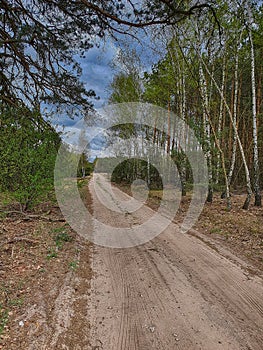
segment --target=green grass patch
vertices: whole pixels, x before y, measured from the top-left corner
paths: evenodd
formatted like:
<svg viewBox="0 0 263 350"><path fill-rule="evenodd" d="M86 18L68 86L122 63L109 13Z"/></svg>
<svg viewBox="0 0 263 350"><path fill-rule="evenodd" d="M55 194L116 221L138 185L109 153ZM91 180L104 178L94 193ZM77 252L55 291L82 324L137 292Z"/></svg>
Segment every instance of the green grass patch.
<svg viewBox="0 0 263 350"><path fill-rule="evenodd" d="M59 249L61 249L66 242L71 242L73 241L73 237L68 233L69 229L70 228L68 224L63 225L63 226L52 229L50 232L51 235L54 235L53 239L54 239L56 247Z"/></svg>
<svg viewBox="0 0 263 350"><path fill-rule="evenodd" d="M11 307L18 307L23 305L24 301L24 299L22 298L18 298L16 299L12 299L8 301L7 305Z"/></svg>
<svg viewBox="0 0 263 350"><path fill-rule="evenodd" d="M49 248L47 256L47 259L50 260L54 258L57 258L58 256L58 254L56 250L52 248Z"/></svg>
<svg viewBox="0 0 263 350"><path fill-rule="evenodd" d="M56 246L59 250L60 249L63 247L64 243L68 242L72 242L73 238L66 232L63 232L59 233L55 236L54 241L55 239Z"/></svg>
<svg viewBox="0 0 263 350"><path fill-rule="evenodd" d="M222 234L223 232L221 228L220 228L214 227L216 228L212 228L210 231L211 234Z"/></svg>
<svg viewBox="0 0 263 350"><path fill-rule="evenodd" d="M79 262L77 261L72 261L70 262L69 263L69 268L74 271L79 267Z"/></svg>
<svg viewBox="0 0 263 350"><path fill-rule="evenodd" d="M9 316L9 311L4 309L3 308L1 304L0 306L0 337L3 334L5 327L7 324Z"/></svg>

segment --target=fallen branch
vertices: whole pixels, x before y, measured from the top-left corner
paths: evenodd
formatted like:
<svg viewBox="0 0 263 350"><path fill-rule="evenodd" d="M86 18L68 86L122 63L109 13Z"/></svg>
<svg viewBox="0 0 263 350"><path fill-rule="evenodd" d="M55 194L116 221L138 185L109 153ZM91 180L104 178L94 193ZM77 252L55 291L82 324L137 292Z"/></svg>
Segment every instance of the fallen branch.
<svg viewBox="0 0 263 350"><path fill-rule="evenodd" d="M23 220L38 219L46 220L52 222L64 222L67 220L63 219L65 218L53 219L49 217L37 214L29 214L22 211L15 211L17 210L8 211L0 210L0 212L2 212L6 214L7 215L18 214L24 216Z"/></svg>
<svg viewBox="0 0 263 350"><path fill-rule="evenodd" d="M26 217L22 219L25 220L36 219L45 220L46 220L50 222L64 222L67 221L63 218L56 219L52 219L52 218L40 215L35 215L31 214L30 216L29 214L25 216Z"/></svg>
<svg viewBox="0 0 263 350"><path fill-rule="evenodd" d="M10 244L20 242L24 242L32 244L40 244L41 242L37 240L30 239L25 237L15 237L11 239L2 243L1 245Z"/></svg>

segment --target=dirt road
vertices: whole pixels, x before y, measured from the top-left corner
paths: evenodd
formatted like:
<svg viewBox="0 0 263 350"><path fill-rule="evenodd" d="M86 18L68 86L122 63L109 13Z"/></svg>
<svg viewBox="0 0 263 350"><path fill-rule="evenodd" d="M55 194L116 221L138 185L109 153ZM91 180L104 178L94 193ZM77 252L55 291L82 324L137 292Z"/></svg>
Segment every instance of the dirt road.
<svg viewBox="0 0 263 350"><path fill-rule="evenodd" d="M91 295L89 299L89 320L91 332L90 336L91 342L89 349L118 350L170 349L234 350L249 349L258 350L262 349L263 337L263 282L260 277L252 276L247 272L245 263L235 258L230 259L192 235L180 233L177 225L172 222L165 231L153 240L141 246L123 249L116 249L94 246L93 251L92 264L94 275L91 285ZM127 195L113 188L114 200L108 195L109 189L107 182L102 175L95 175L100 184L100 193L97 197L94 190L94 180L89 184L93 199L94 216L103 222L119 227L127 227L140 224L153 213L148 207L143 207L133 213L124 212L116 218L105 206L121 208L117 202L129 199ZM102 204L97 198L104 199Z"/></svg>
<svg viewBox="0 0 263 350"><path fill-rule="evenodd" d="M70 251L76 251L70 261L77 261L78 265L71 269L64 267L59 257L46 263L49 273L39 272L38 277L32 285L30 303L21 315L14 317L10 325L10 331L4 341L4 350L172 350L240 350L244 349L259 350L263 349L263 284L262 277L252 276L244 262L213 243L207 244L191 234L182 234L176 224L171 223L163 233L143 245L127 248L109 248L97 245L92 246L82 237L78 235ZM142 205L115 187L112 193L105 176L97 174L90 182L89 188L92 198L93 220L87 228L90 236L95 235L105 238L101 232L101 228L94 219L113 227L113 232L118 228L135 228L153 216L154 212L148 207ZM165 218L160 218L161 223L167 223ZM95 192L94 183L100 184ZM148 234L143 229L142 234Z"/></svg>

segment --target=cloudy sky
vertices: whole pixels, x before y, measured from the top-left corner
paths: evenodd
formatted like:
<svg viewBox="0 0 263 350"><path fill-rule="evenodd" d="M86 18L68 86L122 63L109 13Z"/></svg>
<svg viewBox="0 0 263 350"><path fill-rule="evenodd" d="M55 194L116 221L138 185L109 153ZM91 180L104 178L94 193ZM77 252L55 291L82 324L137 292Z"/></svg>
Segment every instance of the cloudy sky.
<svg viewBox="0 0 263 350"><path fill-rule="evenodd" d="M100 42L100 46L99 48L95 46L87 51L84 59L77 58L77 60L80 64L82 69L82 80L84 83L87 90L92 89L100 99L92 99L95 109L98 109L106 104L107 104L107 99L109 95L109 85L113 78L114 74L122 70L120 62L118 62L117 57L121 47L122 51L134 49L137 53L137 56L140 57L142 71L150 71L152 65L157 59L158 53L151 51L151 41L150 36L145 33L141 32L137 35L140 41L137 41L131 37L127 36L126 37L122 36L118 39L118 42L113 39L109 38L104 41ZM66 117L64 118L60 116L58 123L59 125L70 126L74 125L75 122ZM113 69L113 61L115 65Z"/></svg>
<svg viewBox="0 0 263 350"><path fill-rule="evenodd" d="M108 86L112 80L115 73L111 65L112 62L117 55L118 49L110 39L101 44L100 48L95 47L87 51L84 58L78 60L82 68L82 80L84 83L87 90L92 89L100 99L92 99L95 109L97 110L107 103L107 100L109 92ZM80 119L76 118L72 119L67 116L62 114L55 118L53 117L52 123L55 124L57 131L63 132L63 140L75 149L79 139L83 125ZM96 137L92 142L91 149L92 147L92 153L91 158L94 158L103 154L103 137ZM92 130L85 128L85 134L89 136L86 139L90 141L90 137L93 133Z"/></svg>
<svg viewBox="0 0 263 350"><path fill-rule="evenodd" d="M123 45L129 49L135 48L142 61L143 70L149 70L153 62L153 58L150 54L150 50L146 50L146 44L149 39L141 35L142 41L144 41L144 45L133 42L126 38L124 43L117 43L110 39L107 40L98 47L90 48L86 53L85 58L79 59L82 69L82 80L86 86L87 90L92 89L100 99L98 100L93 99L92 101L96 110L98 110L105 105L107 105L107 99L109 95L109 85L113 78L113 77L117 70L121 71L121 66L118 67L118 63L114 70L112 63L116 60L119 51L119 47ZM55 122L54 118L52 123L56 124L56 129L59 131L63 131L64 135L63 140L71 145L78 143L79 136L81 132L79 120L76 118L73 120L66 116L60 115ZM97 136L92 142L92 157L105 155L104 154L103 146L105 146L103 134L102 132L101 136ZM89 130L85 130L90 134L93 133Z"/></svg>
<svg viewBox="0 0 263 350"><path fill-rule="evenodd" d="M93 89L100 98L100 100L95 100L93 101L95 109L99 108L106 103L107 97L108 96L107 89L112 79L114 74L113 70L110 66L113 60L116 56L118 49L111 40L109 40L99 48L95 47L91 49L86 53L86 57L80 60L81 66L83 71L82 78L86 85L86 89Z"/></svg>

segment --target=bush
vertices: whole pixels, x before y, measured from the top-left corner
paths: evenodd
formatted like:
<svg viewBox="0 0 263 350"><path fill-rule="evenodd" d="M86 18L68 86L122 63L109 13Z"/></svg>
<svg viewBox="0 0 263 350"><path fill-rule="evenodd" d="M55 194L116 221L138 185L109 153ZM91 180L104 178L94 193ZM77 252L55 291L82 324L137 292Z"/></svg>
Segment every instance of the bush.
<svg viewBox="0 0 263 350"><path fill-rule="evenodd" d="M12 195L20 204L22 210L25 210L53 187L53 176L54 166L58 148L60 144L60 137L48 122L43 120L42 116L37 111L29 111L25 106L18 108L3 108L2 106L0 117L1 126L0 131L0 187L2 191L9 191Z"/></svg>

